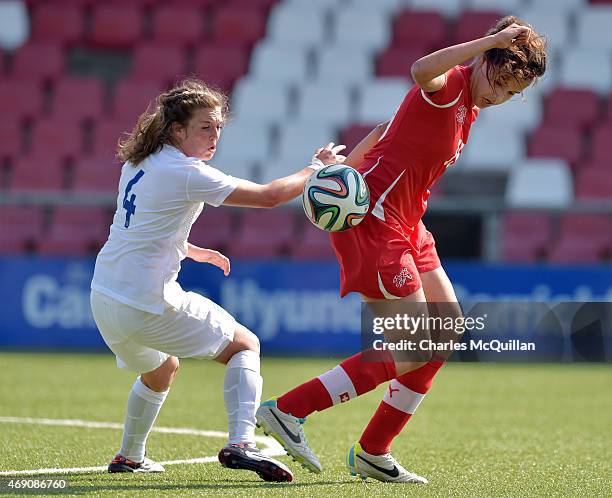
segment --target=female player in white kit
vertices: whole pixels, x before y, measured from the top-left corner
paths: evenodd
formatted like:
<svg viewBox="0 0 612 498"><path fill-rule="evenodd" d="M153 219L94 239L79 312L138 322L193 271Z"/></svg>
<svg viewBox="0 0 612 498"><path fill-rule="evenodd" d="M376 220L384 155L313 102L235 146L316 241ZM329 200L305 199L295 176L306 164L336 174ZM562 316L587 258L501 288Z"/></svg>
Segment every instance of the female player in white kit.
<svg viewBox="0 0 612 498"><path fill-rule="evenodd" d="M202 211L204 204L267 208L278 206L298 196L311 172L328 164L342 162L345 158L337 154L343 147L330 144L316 152L310 165L294 174L263 185L229 176L205 163L214 156L227 109L227 97L192 78L159 96L151 110L141 115L131 135L119 147L119 157L123 162L117 205L108 240L97 257L91 288L91 303L94 319L107 345L116 354L118 366L140 373L129 394L121 449L108 467L109 472L163 472L163 466L145 457L145 443L179 366L179 357L208 358L226 365L224 395L229 427L229 443L219 454L219 461L226 467L253 470L267 481L292 481L292 475L286 465L259 452L254 443L255 413L259 405L263 381L260 375L259 342L256 336L240 324L223 308L196 293L183 291L176 279L184 257L218 266L228 276L230 269L229 260L218 252L188 244L187 239L192 225Z"/></svg>

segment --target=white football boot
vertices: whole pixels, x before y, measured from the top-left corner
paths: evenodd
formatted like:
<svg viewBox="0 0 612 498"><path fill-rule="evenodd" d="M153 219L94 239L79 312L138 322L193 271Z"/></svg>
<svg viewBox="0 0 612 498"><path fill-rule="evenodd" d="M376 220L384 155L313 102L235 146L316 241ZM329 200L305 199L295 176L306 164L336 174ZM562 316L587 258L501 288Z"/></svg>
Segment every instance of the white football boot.
<svg viewBox="0 0 612 498"><path fill-rule="evenodd" d="M398 483L409 483L428 484L427 479L410 472L401 466L389 453L381 455L372 455L364 451L358 442L350 448L347 457L347 465L352 476L359 476L364 480L370 477L383 482Z"/></svg>
<svg viewBox="0 0 612 498"><path fill-rule="evenodd" d="M256 413L257 426L262 428L265 434L274 437L283 447L290 456L304 467L310 471L319 474L322 470L322 466L317 458L309 447L302 428L305 418L298 418L283 412L277 408L277 404L275 399L271 399L261 404Z"/></svg>
<svg viewBox="0 0 612 498"><path fill-rule="evenodd" d="M165 471L164 467L160 464L146 457L142 462L135 462L117 454L108 466L108 473L121 473L125 472L142 473L157 473Z"/></svg>

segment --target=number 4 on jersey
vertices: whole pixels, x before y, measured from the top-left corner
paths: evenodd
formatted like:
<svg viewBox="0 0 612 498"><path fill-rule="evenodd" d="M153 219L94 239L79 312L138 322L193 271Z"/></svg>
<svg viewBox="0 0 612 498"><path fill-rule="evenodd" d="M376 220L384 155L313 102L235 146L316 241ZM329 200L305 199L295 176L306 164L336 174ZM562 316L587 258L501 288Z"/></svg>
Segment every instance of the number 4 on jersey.
<svg viewBox="0 0 612 498"><path fill-rule="evenodd" d="M130 199L127 199L129 193L135 184L141 179L144 174L144 170L139 170L137 174L129 181L126 187L123 202L123 207L126 211L126 215L125 228L129 228L130 220L131 216L135 214L136 208L135 200L136 198L136 194L131 194Z"/></svg>

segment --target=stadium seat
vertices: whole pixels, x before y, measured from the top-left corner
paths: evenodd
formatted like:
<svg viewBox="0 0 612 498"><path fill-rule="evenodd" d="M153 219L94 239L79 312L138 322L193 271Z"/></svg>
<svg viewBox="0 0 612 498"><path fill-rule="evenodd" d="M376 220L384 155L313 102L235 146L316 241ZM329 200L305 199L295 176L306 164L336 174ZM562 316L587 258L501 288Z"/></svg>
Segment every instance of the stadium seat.
<svg viewBox="0 0 612 498"><path fill-rule="evenodd" d="M375 5L378 10L387 14L394 14L404 6L405 6L406 0L377 0ZM362 8L364 9L371 8L373 4L371 0L349 0L349 5L353 8ZM338 2L336 0L336 6L338 6Z"/></svg>
<svg viewBox="0 0 612 498"><path fill-rule="evenodd" d="M38 120L34 125L32 131L32 137L30 151L35 155L43 157L45 152L64 157L76 157L80 155L84 147L84 142L83 131L79 122L72 118L64 118L64 116L57 116Z"/></svg>
<svg viewBox="0 0 612 498"><path fill-rule="evenodd" d="M348 153L365 137L372 131L374 126L379 123L373 122L372 124L366 125L352 125L348 127L343 129L340 134L338 143L346 145L346 152Z"/></svg>
<svg viewBox="0 0 612 498"><path fill-rule="evenodd" d="M429 48L424 46L392 46L387 49L378 55L376 62L376 75L384 77L392 77L411 78L411 66L416 60L426 55L430 52Z"/></svg>
<svg viewBox="0 0 612 498"><path fill-rule="evenodd" d="M48 41L71 45L76 43L81 40L84 35L83 9L76 5L68 5L51 3L45 4L43 3L34 7L32 15L32 28L31 39L35 41Z"/></svg>
<svg viewBox="0 0 612 498"><path fill-rule="evenodd" d="M283 210L255 211L248 211L243 214L240 229L231 246L230 252L233 257L264 258L272 258L287 254L294 236L294 222L295 218L293 210Z"/></svg>
<svg viewBox="0 0 612 498"><path fill-rule="evenodd" d="M292 83L301 82L306 79L309 73L307 51L304 47L289 46L283 43L277 44L273 44L266 39L266 41L259 43L253 52L250 64L250 77L264 81L284 83L288 84ZM334 80L339 72L335 66L331 66L334 71ZM278 63L282 60L282 64Z"/></svg>
<svg viewBox="0 0 612 498"><path fill-rule="evenodd" d="M497 21L504 15L498 10L491 10L487 11L479 10L465 10L459 17L456 22L455 31L452 43L455 44L473 40L484 36L487 31L494 26Z"/></svg>
<svg viewBox="0 0 612 498"><path fill-rule="evenodd" d="M580 130L573 125L542 125L532 133L529 139L528 151L528 155L532 157L549 158L559 158L571 163L577 162L583 156L583 139Z"/></svg>
<svg viewBox="0 0 612 498"><path fill-rule="evenodd" d="M606 125L598 127L594 130L592 135L591 146L589 150L590 156L592 160L602 162L609 161L612 156L612 123L606 123Z"/></svg>
<svg viewBox="0 0 612 498"><path fill-rule="evenodd" d="M16 158L12 162L12 171L10 184L11 190L20 191L61 190L66 184L64 163L61 156L50 154L47 152L41 152L36 155L30 154Z"/></svg>
<svg viewBox="0 0 612 498"><path fill-rule="evenodd" d="M97 48L114 49L126 49L131 47L137 43L142 37L142 13L140 8L133 6L129 6L114 4L106 4L104 5L97 5L92 12L92 25L88 40L90 44Z"/></svg>
<svg viewBox="0 0 612 498"><path fill-rule="evenodd" d="M559 80L562 85L566 87L591 89L599 93L607 93L612 85L612 65L610 55L606 47L596 47L587 49L577 48L569 48L563 54L563 59L559 76Z"/></svg>
<svg viewBox="0 0 612 498"><path fill-rule="evenodd" d="M588 4L588 0L532 0L529 5L540 10L547 12L554 12L559 11L567 13L571 13L579 9L583 8Z"/></svg>
<svg viewBox="0 0 612 498"><path fill-rule="evenodd" d="M119 139L124 138L127 133L131 132L137 121L138 115L133 115L132 117L124 120L118 120L114 118L107 118L96 122L93 132L93 140L92 155L99 157L103 156L112 162L116 152Z"/></svg>
<svg viewBox="0 0 612 498"><path fill-rule="evenodd" d="M0 122L0 162L8 157L16 158L21 155L23 151L23 136L21 123L16 119L2 119Z"/></svg>
<svg viewBox="0 0 612 498"><path fill-rule="evenodd" d="M109 160L108 156L102 156L84 157L75 161L72 187L76 191L91 192L89 191L113 192L117 193L121 169L120 165L115 162Z"/></svg>
<svg viewBox="0 0 612 498"><path fill-rule="evenodd" d="M306 48L311 46L318 45L320 41L330 37L326 31L325 12L315 8L310 8L307 3L298 4L294 3L286 3L282 2L272 10L269 16L267 26L267 41L278 47L302 47Z"/></svg>
<svg viewBox="0 0 612 498"><path fill-rule="evenodd" d="M222 42L228 44L239 44L250 48L255 42L264 37L266 30L266 17L261 9L246 6L242 7L234 5L224 5L215 10L215 14L212 20L212 39L216 42Z"/></svg>
<svg viewBox="0 0 612 498"><path fill-rule="evenodd" d="M340 46L350 46L355 50L367 51L371 55L387 46L391 38L390 19L387 12L379 8L377 4L370 3L353 6L347 6L337 11L334 17L334 44ZM331 37L327 34L323 39ZM354 35L359 32L359 36Z"/></svg>
<svg viewBox="0 0 612 498"><path fill-rule="evenodd" d="M578 172L576 178L576 197L580 199L599 199L604 201L608 201L612 200L612 177L609 170L609 156L605 168L602 167L598 168L590 167Z"/></svg>
<svg viewBox="0 0 612 498"><path fill-rule="evenodd" d="M328 233L315 227L310 222L305 222L304 230L302 236L292 244L291 251L291 256L296 259L311 260L335 260L335 254L332 248L329 235Z"/></svg>
<svg viewBox="0 0 612 498"><path fill-rule="evenodd" d="M195 73L208 83L228 91L232 88L237 79L246 73L248 69L248 55L247 51L239 46L233 45L212 44L205 45L198 49L195 54Z"/></svg>
<svg viewBox="0 0 612 498"><path fill-rule="evenodd" d="M61 116L65 119L69 120L90 119L96 119L102 116L104 112L104 89L100 80L93 78L66 77L57 81L54 87L53 95L52 114L55 116Z"/></svg>
<svg viewBox="0 0 612 498"><path fill-rule="evenodd" d="M540 93L532 89L528 89L524 92L524 96L517 95L501 106L493 106L482 111L479 115L473 130L474 132L481 127L506 127L523 131L530 131L540 123L542 118L542 97Z"/></svg>
<svg viewBox="0 0 612 498"><path fill-rule="evenodd" d="M510 171L505 197L508 206L513 207L536 208L564 208L570 205L573 199L573 188L571 172L568 166L561 161L555 160L530 160L521 164Z"/></svg>
<svg viewBox="0 0 612 498"><path fill-rule="evenodd" d="M64 73L64 56L59 45L43 42L31 42L19 48L14 54L11 73L14 78L19 79L24 79L28 78L33 80L54 79Z"/></svg>
<svg viewBox="0 0 612 498"><path fill-rule="evenodd" d="M299 92L296 119L309 120L313 121L318 119L323 123L334 125L343 124L349 121L353 112L353 107L351 104L351 94L350 89L346 85L338 84L331 82L324 82L319 80L316 84L307 84L300 87Z"/></svg>
<svg viewBox="0 0 612 498"><path fill-rule="evenodd" d="M533 26L535 30L546 38L547 44L550 51L557 51L562 49L568 44L569 38L569 17L568 13L562 10L555 10L548 8L543 9L538 7L538 2L535 2L527 8L518 12L518 16Z"/></svg>
<svg viewBox="0 0 612 498"><path fill-rule="evenodd" d="M330 47L322 47L318 49L317 56L317 77L319 81L329 81L330 77L337 84L355 84L371 79L373 75L373 57L366 51L356 50L349 44L344 45L334 45Z"/></svg>
<svg viewBox="0 0 612 498"><path fill-rule="evenodd" d="M546 97L545 114L545 123L552 125L560 123L570 123L582 128L590 127L599 117L600 104L598 95L594 91L582 89L557 88L550 94Z"/></svg>
<svg viewBox="0 0 612 498"><path fill-rule="evenodd" d="M152 29L153 39L158 42L165 43L182 44L194 46L201 41L204 35L204 12L199 6L181 6L163 5L155 9L152 20Z"/></svg>
<svg viewBox="0 0 612 498"><path fill-rule="evenodd" d="M331 127L323 125L320 120L315 119L307 121L294 121L286 123L279 131L279 148L276 157L282 159L292 170L296 170L299 165L308 164L316 149L324 146L331 141L335 141L335 133Z"/></svg>
<svg viewBox="0 0 612 498"><path fill-rule="evenodd" d="M405 96L410 89L410 85L406 79L400 78L379 78L363 83L359 88L359 104L357 107L356 117L355 121L360 124L381 123L391 119L399 107Z"/></svg>
<svg viewBox="0 0 612 498"><path fill-rule="evenodd" d="M395 17L393 24L393 46L399 46L409 49L416 45L423 48L423 52L429 52L442 47L446 41L447 33L447 28L446 21L440 12L436 11L422 11L404 10Z"/></svg>
<svg viewBox="0 0 612 498"><path fill-rule="evenodd" d="M486 126L475 126L472 130L468 142L459 159L461 165L473 169L504 170L521 161L525 154L524 137L520 129L513 129L503 125L498 127Z"/></svg>
<svg viewBox="0 0 612 498"><path fill-rule="evenodd" d="M577 38L576 42L579 47L585 49L594 48L609 47L612 43L612 31L609 26L612 26L612 6L608 5L592 6L588 8L576 10L576 20Z"/></svg>
<svg viewBox="0 0 612 498"><path fill-rule="evenodd" d="M49 232L39 239L38 249L39 253L45 255L86 255L98 252L101 247L108 238L110 222L109 215L104 208L76 206L61 206L54 209L52 217L52 222Z"/></svg>
<svg viewBox="0 0 612 498"><path fill-rule="evenodd" d="M16 0L6 0L0 3L0 48L11 51L25 43L28 38L30 30L28 12L24 2Z"/></svg>
<svg viewBox="0 0 612 498"><path fill-rule="evenodd" d="M0 206L0 252L4 254L22 253L24 251L31 251L35 249L37 241L43 229L43 212L41 208L37 206Z"/></svg>
<svg viewBox="0 0 612 498"><path fill-rule="evenodd" d="M227 210L214 208L206 206L202 214L192 226L188 239L189 242L199 246L216 250L225 253L228 247L232 242L234 238L234 215Z"/></svg>
<svg viewBox="0 0 612 498"><path fill-rule="evenodd" d="M124 121L132 120L135 123L139 115L146 111L149 105L153 106L156 98L162 91L158 83L152 83L146 84L143 82L134 81L126 79L118 82L114 89L113 116L117 119Z"/></svg>
<svg viewBox="0 0 612 498"><path fill-rule="evenodd" d="M287 117L289 104L289 86L284 83L271 83L259 80L259 81L250 77L241 79L237 84L232 95L231 104L232 112L236 119L252 121L258 119L262 121L262 124L268 124L275 121L282 121Z"/></svg>
<svg viewBox="0 0 612 498"><path fill-rule="evenodd" d="M463 8L463 0L411 0L410 4L410 8L414 10L439 11L447 17L455 17Z"/></svg>
<svg viewBox="0 0 612 498"><path fill-rule="evenodd" d="M607 215L581 214L565 214L561 220L558 243L553 248L550 254L549 261L557 263L587 262L591 263L596 262L609 255L609 251L612 244L612 219Z"/></svg>
<svg viewBox="0 0 612 498"><path fill-rule="evenodd" d="M12 78L0 80L0 108L3 114L3 122L6 120L13 120L20 121L24 119L32 119L37 117L43 112L43 88L39 81L26 78Z"/></svg>
<svg viewBox="0 0 612 498"><path fill-rule="evenodd" d="M493 11L500 10L503 15L507 15L511 14L514 15L518 8L522 6L525 0L504 0L503 2L499 2L499 0L466 0L466 8L470 10L484 10Z"/></svg>
<svg viewBox="0 0 612 498"><path fill-rule="evenodd" d="M504 216L503 225L503 233L502 250L504 261L511 262L533 262L543 258L546 254L548 249L551 236L551 223L549 215L541 212L509 212Z"/></svg>
<svg viewBox="0 0 612 498"><path fill-rule="evenodd" d="M129 79L133 81L139 81L143 82L152 81L159 82L164 86L172 83L181 78L181 76L186 74L186 58L183 48L176 44L147 43L137 46L132 52L132 64Z"/></svg>

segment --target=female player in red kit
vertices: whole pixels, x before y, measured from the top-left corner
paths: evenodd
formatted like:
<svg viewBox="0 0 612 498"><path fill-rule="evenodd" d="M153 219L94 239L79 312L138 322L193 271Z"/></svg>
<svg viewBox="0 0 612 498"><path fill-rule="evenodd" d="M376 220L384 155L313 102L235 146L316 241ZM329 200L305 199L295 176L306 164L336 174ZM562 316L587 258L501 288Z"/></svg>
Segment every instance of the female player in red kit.
<svg viewBox="0 0 612 498"><path fill-rule="evenodd" d="M546 51L544 41L532 28L515 17L510 16L502 19L482 38L443 49L419 59L411 66L414 85L390 122L375 128L346 160L362 173L371 192L370 214L357 228L332 234L331 238L341 269L341 296L358 291L366 301L399 300L409 303L457 303L453 288L440 263L433 238L421 221L432 185L458 158L468 139L470 128L480 109L501 104L523 91L546 71ZM359 441L350 448L347 459L350 473L389 482L408 482L427 483L426 479L404 469L390 454L391 443L417 408L443 363L443 358L436 356L422 363L400 361L388 352L378 353L377 361L364 361L364 354L373 352L369 350L355 355L329 371L301 385L278 398L263 403L257 413L258 424L282 442L288 452L308 469L318 473L323 469L306 442L301 426L306 416L368 392L383 382L391 381L381 404ZM468 66L459 65L470 58L474 61Z"/></svg>

